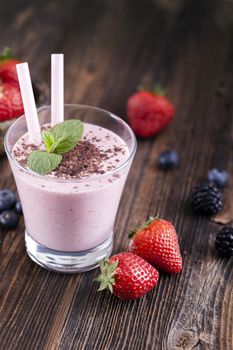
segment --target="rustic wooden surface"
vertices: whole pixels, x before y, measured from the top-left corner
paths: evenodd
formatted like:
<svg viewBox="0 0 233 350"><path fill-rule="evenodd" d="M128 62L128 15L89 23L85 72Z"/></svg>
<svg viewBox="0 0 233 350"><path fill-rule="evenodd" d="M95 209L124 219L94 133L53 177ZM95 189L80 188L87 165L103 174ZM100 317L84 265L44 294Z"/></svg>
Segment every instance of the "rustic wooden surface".
<svg viewBox="0 0 233 350"><path fill-rule="evenodd" d="M125 117L125 103L129 94L133 92L138 84L150 84L157 80L169 86L169 93L177 108L177 115L172 125L163 133L153 140L139 141L137 154L122 199L117 218L114 253L127 249L126 233L136 220L142 221L150 214L158 213L162 216L173 221L178 230L184 263L183 273L175 276L162 275L156 288L143 299L133 302L123 302L105 293L97 293L95 279L97 271L76 275L59 274L47 271L30 261L25 252L23 233L24 225L22 220L16 232L1 232L0 261L0 350L73 349L103 350L196 349L231 350L233 346L233 328L232 261L219 258L214 249L214 238L219 226L209 220L192 214L187 205L188 196L193 185L213 166L223 167L233 174L233 128L232 109L233 87L232 13L224 8L225 2L197 0L177 2L177 7L169 1L101 0L38 1L18 0L13 3L2 0L0 16L0 47L11 46L16 54L29 61L33 76L50 83L50 53L63 51L65 55L65 101L95 105L112 111L121 116ZM182 160L179 168L166 174L158 170L155 163L158 153L167 148L174 148L181 154ZM0 161L0 187L16 189L7 160L3 157Z"/></svg>

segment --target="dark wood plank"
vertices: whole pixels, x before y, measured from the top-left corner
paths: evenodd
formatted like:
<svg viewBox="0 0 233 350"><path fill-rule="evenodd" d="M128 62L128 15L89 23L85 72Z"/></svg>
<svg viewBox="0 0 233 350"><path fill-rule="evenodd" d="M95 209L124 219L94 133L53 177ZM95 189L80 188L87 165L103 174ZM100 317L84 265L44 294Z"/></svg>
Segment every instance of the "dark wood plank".
<svg viewBox="0 0 233 350"><path fill-rule="evenodd" d="M233 321L232 262L219 258L214 249L214 238L219 226L209 220L193 215L187 205L189 194L194 184L213 166L225 167L232 173L233 163L232 137L233 133L232 109L233 81L231 44L233 37L232 26L219 25L215 15L219 4L206 1L181 1L178 10L169 12L155 1L125 1L113 2L92 0L87 2L70 0L66 7L62 2L31 1L16 1L14 13L6 3L0 16L1 46L12 46L19 55L30 61L32 73L49 83L50 77L50 52L64 51L66 64L65 93L66 101L96 105L110 110L125 118L125 102L129 94L141 83L151 84L159 80L169 86L170 95L177 108L177 115L172 125L163 133L153 140L139 141L137 154L122 199L117 218L114 253L127 249L126 233L136 220L143 221L148 215L157 213L175 223L179 235L184 261L184 271L178 276L162 275L156 288L143 299L127 303L116 299L106 293L97 293L95 279L97 271L72 276L53 273L36 266L26 255L23 238L23 219L17 232L1 232L0 262L0 349L57 349L61 350L74 349L139 349L218 349L231 350L233 345L232 328ZM182 158L180 168L168 173L159 172L155 163L157 155L166 148L176 148ZM15 187L7 159L0 160L1 187Z"/></svg>

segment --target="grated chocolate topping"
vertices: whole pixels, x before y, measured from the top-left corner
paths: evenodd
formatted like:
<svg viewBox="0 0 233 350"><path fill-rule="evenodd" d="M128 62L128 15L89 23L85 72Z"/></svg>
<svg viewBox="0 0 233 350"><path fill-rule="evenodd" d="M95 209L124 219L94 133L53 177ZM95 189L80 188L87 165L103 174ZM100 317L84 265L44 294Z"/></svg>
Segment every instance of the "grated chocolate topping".
<svg viewBox="0 0 233 350"><path fill-rule="evenodd" d="M88 141L84 140L79 143L74 149L64 154L61 162L57 169L53 173L55 176L60 177L78 178L83 177L87 174L102 174L106 172L102 168L102 163L105 158L106 160L106 154L100 151L95 145Z"/></svg>

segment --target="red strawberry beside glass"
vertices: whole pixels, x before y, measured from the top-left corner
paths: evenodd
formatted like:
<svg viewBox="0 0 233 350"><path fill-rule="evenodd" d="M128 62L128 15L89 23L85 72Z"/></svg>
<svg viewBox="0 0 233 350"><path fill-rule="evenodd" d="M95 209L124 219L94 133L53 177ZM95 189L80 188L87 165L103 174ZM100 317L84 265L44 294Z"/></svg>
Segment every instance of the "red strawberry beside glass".
<svg viewBox="0 0 233 350"><path fill-rule="evenodd" d="M8 120L13 119L23 114L24 110L22 101L21 96L16 69L16 64L21 62L21 61L13 57L9 49L5 49L0 57L0 121L4 121Z"/></svg>

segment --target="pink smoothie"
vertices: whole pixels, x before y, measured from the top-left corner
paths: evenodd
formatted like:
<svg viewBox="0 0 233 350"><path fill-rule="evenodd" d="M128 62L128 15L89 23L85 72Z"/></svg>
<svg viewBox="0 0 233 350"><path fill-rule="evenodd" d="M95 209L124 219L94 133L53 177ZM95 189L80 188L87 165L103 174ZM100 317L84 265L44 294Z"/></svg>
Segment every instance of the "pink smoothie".
<svg viewBox="0 0 233 350"><path fill-rule="evenodd" d="M99 149L102 154L107 154L98 166L98 171L90 174L83 169L78 178L65 175L58 175L54 172L45 176L21 169L11 162L13 172L23 208L26 230L29 235L40 244L51 249L68 252L78 252L88 250L97 246L105 241L112 235L115 218L122 192L129 168L128 166L119 168L129 157L128 147L122 139L114 133L104 128L90 124L85 123L83 139L88 141ZM25 160L31 151L27 134L24 134L15 145L12 154L15 160L20 163L27 169Z"/></svg>

